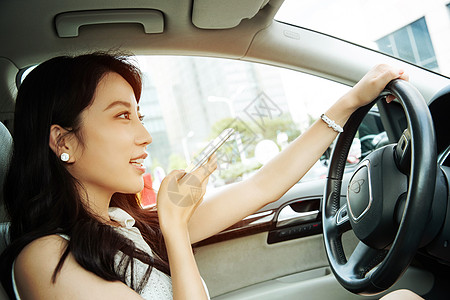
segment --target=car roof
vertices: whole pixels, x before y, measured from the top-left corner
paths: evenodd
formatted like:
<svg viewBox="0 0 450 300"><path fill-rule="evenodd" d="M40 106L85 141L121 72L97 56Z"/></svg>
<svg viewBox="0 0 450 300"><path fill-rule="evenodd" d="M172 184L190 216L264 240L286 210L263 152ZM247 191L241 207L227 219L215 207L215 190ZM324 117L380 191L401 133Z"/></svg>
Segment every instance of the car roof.
<svg viewBox="0 0 450 300"><path fill-rule="evenodd" d="M121 0L102 1L80 0L64 0L29 1L3 0L1 4L0 33L0 57L8 57L19 69L31 65L60 54L91 51L97 49L114 49L131 50L136 54L180 53L177 49L183 49L183 54L189 53L206 55L214 53L222 53L221 49L226 49L227 56L236 58L244 56L255 34L270 24L282 1L278 0L223 1L199 0L192 1L180 0L127 1ZM70 36L70 30L79 32L77 36ZM149 33L145 33L143 24L145 24ZM106 24L90 24L103 22Z"/></svg>

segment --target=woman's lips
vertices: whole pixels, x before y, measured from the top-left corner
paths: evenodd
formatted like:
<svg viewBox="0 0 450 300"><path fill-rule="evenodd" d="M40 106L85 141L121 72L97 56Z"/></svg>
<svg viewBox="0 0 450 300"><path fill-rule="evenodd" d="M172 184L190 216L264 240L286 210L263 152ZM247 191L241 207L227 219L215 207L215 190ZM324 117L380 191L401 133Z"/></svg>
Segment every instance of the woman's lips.
<svg viewBox="0 0 450 300"><path fill-rule="evenodd" d="M146 169L143 163L144 161L144 159L142 158L137 158L139 159L134 159L130 160L130 164L137 169L142 172L145 172Z"/></svg>

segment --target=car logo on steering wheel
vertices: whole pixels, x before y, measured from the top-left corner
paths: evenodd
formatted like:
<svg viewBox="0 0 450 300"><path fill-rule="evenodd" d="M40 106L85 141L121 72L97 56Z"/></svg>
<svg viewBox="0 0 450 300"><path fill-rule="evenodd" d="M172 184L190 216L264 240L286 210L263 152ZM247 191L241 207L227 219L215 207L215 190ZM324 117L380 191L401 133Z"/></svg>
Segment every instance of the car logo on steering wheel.
<svg viewBox="0 0 450 300"><path fill-rule="evenodd" d="M361 190L361 188L365 182L365 180L363 179L359 179L359 180L352 182L350 188L353 193L358 194Z"/></svg>

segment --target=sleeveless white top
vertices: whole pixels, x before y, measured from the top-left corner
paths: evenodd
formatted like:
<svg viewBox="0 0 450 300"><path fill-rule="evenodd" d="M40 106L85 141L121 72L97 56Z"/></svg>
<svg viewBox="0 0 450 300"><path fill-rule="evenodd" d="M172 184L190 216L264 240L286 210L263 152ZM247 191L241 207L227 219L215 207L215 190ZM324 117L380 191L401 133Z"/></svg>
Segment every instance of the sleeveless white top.
<svg viewBox="0 0 450 300"><path fill-rule="evenodd" d="M111 219L119 223L123 227L115 227L116 230L134 242L136 247L144 251L152 256L154 256L153 252L143 238L138 228L134 227L135 221L128 213L121 209L116 207L109 207L109 214ZM159 299L157 300L173 299L172 286L171 278L169 276L155 268L153 268L146 284L139 294L145 299ZM134 283L138 284L149 266L136 259L135 258L134 275ZM20 297L15 283L14 270L14 264L13 262L12 273L12 282L14 291L16 298L20 300ZM126 283L129 287L131 284L131 269L129 267L126 273ZM118 265L123 254L118 253L115 258L115 264ZM206 286L202 278L202 280L209 299L209 294ZM61 235L64 239L69 239L66 235Z"/></svg>

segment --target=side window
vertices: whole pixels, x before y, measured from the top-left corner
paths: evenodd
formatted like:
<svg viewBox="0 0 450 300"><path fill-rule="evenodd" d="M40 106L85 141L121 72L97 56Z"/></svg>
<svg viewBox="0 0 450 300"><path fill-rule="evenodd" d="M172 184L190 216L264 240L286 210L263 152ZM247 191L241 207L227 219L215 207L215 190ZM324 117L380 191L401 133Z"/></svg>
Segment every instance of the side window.
<svg viewBox="0 0 450 300"><path fill-rule="evenodd" d="M350 87L327 80L286 69L239 61L211 58L187 57L150 56L136 58L144 76L143 91L139 105L141 111L145 116L144 124L154 139L148 149L150 154L145 162L148 174L144 176L146 187L157 191L162 180L167 173L175 169L184 169L203 148L225 128L232 127L237 131L218 152L218 170L213 174L208 186L209 190L242 180L254 174L261 166L287 146L290 142L303 132L335 101L349 89ZM356 156L360 159L361 151L366 152L373 148L372 143L379 130L377 121L368 123L366 132L359 131L365 138L356 149ZM325 177L327 172L327 160L323 159L317 162L312 169L302 180L312 180ZM143 205L152 204L155 198L154 191L143 195Z"/></svg>
<svg viewBox="0 0 450 300"><path fill-rule="evenodd" d="M360 125L354 138L348 155L344 172L350 172L354 171L359 162L375 150L388 144L389 142L387 134L383 126L377 106L375 105L364 118ZM334 145L334 142L322 156L319 163L315 164L318 165L328 167Z"/></svg>
<svg viewBox="0 0 450 300"><path fill-rule="evenodd" d="M363 120L358 130L357 136L359 140L361 149L361 158L365 157L372 152L377 149L388 144L389 142L387 134L383 127L378 109L375 105Z"/></svg>

